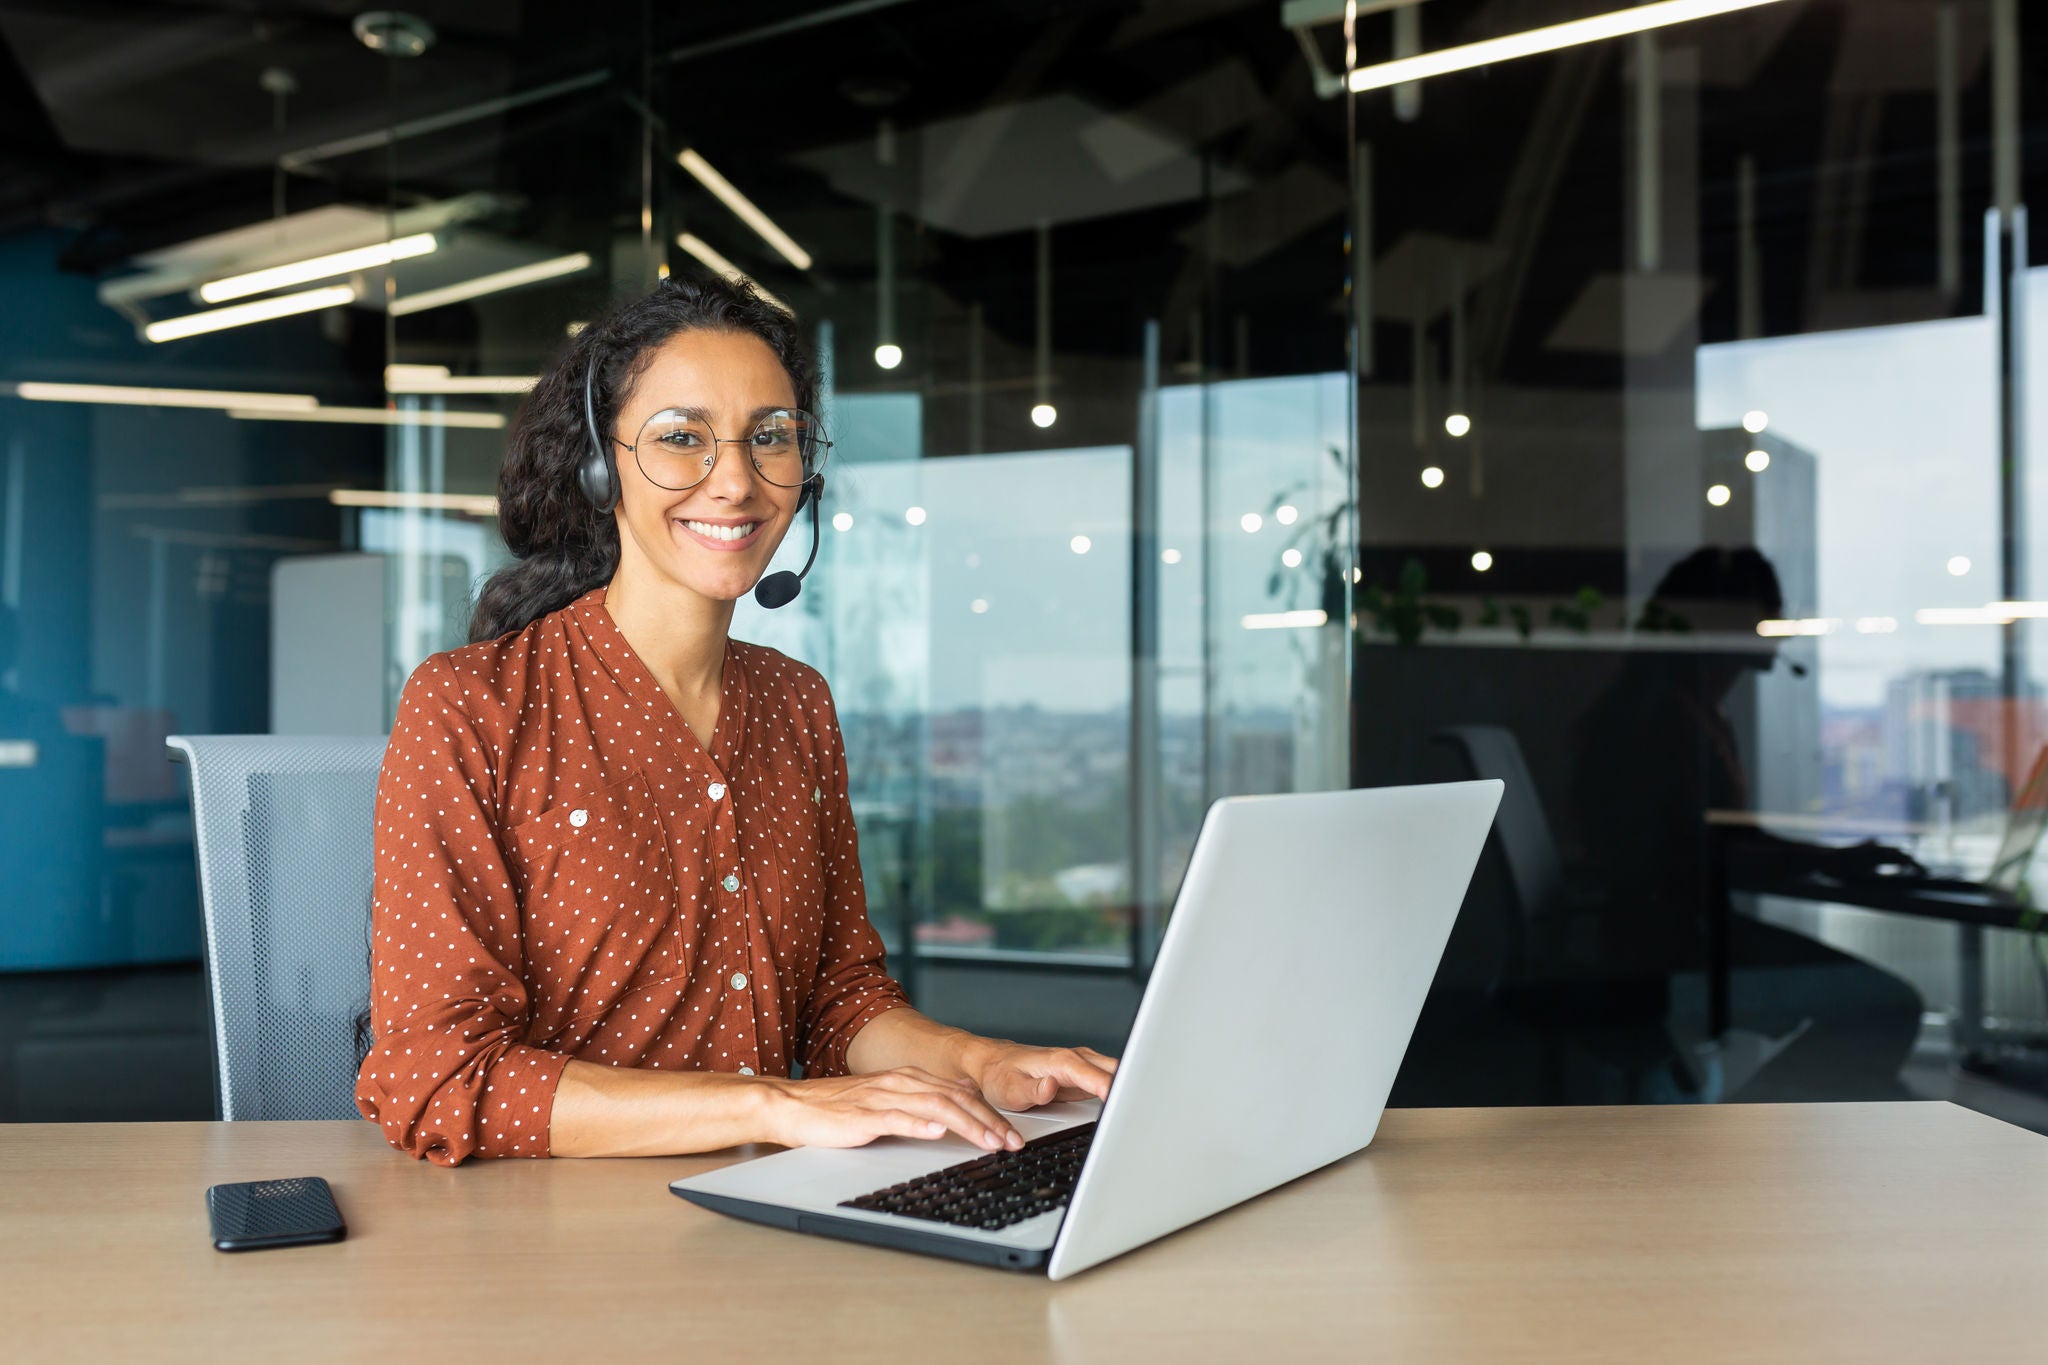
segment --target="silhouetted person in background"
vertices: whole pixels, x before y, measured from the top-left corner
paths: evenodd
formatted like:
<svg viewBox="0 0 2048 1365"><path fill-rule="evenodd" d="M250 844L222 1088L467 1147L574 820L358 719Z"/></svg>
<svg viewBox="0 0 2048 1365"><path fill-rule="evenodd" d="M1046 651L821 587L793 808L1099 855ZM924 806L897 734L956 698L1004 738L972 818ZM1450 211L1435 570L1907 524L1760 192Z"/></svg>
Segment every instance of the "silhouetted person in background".
<svg viewBox="0 0 2048 1365"><path fill-rule="evenodd" d="M1668 1009L1673 976L1707 969L1707 915L1721 910L1714 858L1726 855L1731 872L1746 868L1855 874L1880 864L1913 864L1907 855L1872 843L1835 847L1799 842L1743 826L1708 827L1709 810L1753 812L1752 792L1724 704L1740 679L1777 663L1775 650L1636 650L1584 717L1572 789L1581 827L1608 897L1599 919L1599 988L1613 1009L1661 1018ZM1904 1097L1897 1075L1919 1031L1922 1003L1912 986L1882 969L1798 932L1730 913L1731 1023L1775 1038L1805 1030L1739 1092L1740 1099L1867 1099ZM1677 628L1694 637L1728 633L1764 644L1756 625L1783 614L1782 588L1768 560L1755 549L1705 548L1677 563L1660 582L1637 627Z"/></svg>

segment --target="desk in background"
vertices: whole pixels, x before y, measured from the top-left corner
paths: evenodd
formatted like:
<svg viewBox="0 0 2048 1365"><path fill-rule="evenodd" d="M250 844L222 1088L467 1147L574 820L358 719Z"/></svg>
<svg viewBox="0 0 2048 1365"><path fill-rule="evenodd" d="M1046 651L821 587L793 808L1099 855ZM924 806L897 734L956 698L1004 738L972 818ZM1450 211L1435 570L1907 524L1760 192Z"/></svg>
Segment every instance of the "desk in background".
<svg viewBox="0 0 2048 1365"><path fill-rule="evenodd" d="M399 1158L366 1122L0 1126L0 1283L7 1357L22 1360L594 1360L1012 1362L1561 1361L2038 1361L2048 1349L2048 1306L2036 1284L2048 1251L2048 1140L1952 1105L1916 1104L1391 1111L1369 1151L1063 1283L738 1224L679 1202L665 1183L735 1157L483 1163L448 1171ZM351 1231L344 1244L228 1255L210 1248L201 1192L209 1183L310 1174L331 1180Z"/></svg>
<svg viewBox="0 0 2048 1365"><path fill-rule="evenodd" d="M1730 1026L1730 904L1726 891L1838 905L1953 923L1958 926L1956 1037L1966 1052L1982 1042L1985 980L1983 931L1987 928L2020 930L2036 928L2040 915L1991 888L1976 892L1917 886L1909 879L1837 881L1809 873L1790 875L1741 875L1730 869L1725 831L1744 828L1781 829L1797 834L1838 833L1877 835L1925 833L1929 827L1906 822L1845 820L1826 816L1802 816L1710 809L1706 819L1714 844L1709 867L1722 884L1707 889L1709 1034L1720 1038Z"/></svg>

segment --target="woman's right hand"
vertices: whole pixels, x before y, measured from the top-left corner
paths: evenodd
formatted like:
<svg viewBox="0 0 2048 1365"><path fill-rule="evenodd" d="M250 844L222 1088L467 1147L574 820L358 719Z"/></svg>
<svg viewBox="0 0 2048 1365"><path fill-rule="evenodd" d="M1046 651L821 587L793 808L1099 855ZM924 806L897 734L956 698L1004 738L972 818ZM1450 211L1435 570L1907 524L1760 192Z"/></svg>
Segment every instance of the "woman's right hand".
<svg viewBox="0 0 2048 1365"><path fill-rule="evenodd" d="M952 1131L983 1150L1020 1149L1024 1138L965 1080L948 1080L913 1066L847 1077L771 1081L777 1100L771 1114L771 1141L786 1146L854 1147L887 1135L931 1139Z"/></svg>

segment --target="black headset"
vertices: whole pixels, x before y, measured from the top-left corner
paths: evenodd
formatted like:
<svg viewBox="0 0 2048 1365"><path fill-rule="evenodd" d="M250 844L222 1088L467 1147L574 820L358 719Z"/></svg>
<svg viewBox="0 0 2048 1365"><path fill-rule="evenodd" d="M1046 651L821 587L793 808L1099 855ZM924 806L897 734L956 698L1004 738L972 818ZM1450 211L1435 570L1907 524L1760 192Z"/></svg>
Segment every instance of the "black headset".
<svg viewBox="0 0 2048 1365"><path fill-rule="evenodd" d="M620 483L611 442L600 429L594 408L594 383L598 360L595 349L583 383L583 397L590 447L578 469L578 484L585 498L601 513L612 513L620 499ZM800 515L808 506L814 541L801 572L783 570L766 576L755 586L756 602L766 608L778 608L797 598L803 581L816 561L821 533L819 508L824 486L823 474L813 473L805 479L793 514Z"/></svg>

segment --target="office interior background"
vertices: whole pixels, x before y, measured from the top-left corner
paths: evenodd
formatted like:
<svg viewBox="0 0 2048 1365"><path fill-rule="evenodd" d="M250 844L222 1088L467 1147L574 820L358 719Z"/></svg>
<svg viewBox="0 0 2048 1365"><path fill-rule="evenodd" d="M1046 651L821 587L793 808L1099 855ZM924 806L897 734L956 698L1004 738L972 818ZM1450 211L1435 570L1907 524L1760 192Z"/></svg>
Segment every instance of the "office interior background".
<svg viewBox="0 0 2048 1365"><path fill-rule="evenodd" d="M674 271L742 273L793 310L824 361L832 459L818 569L785 612L740 605L733 631L818 665L844 721L872 915L918 1005L942 1020L1005 1036L1120 1047L1208 801L1227 796L1516 774L1394 1096L1397 1103L1694 1102L1944 1096L2048 1132L2048 950L2034 934L1778 892L1864 838L1972 878L2033 833L2027 779L2048 738L2047 592L2048 284L2026 211L2044 196L2048 31L2015 0L1795 0L1386 88L1354 90L1349 70L1611 9L1588 0L1363 0L1349 46L1342 0L913 0L715 5L429 2L378 18L344 4L0 0L0 885L0 1115L14 1119L208 1118L213 1113L192 818L168 734L383 734L410 669L464 639L473 588L507 557L494 523L495 472L522 392L583 318Z"/></svg>

